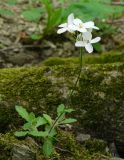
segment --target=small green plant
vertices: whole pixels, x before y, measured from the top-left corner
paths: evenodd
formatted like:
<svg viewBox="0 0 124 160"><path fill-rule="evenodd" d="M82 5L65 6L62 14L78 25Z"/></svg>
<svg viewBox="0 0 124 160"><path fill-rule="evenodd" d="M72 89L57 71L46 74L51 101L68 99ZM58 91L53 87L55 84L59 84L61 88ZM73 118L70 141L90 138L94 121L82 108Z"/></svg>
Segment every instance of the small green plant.
<svg viewBox="0 0 124 160"><path fill-rule="evenodd" d="M28 21L32 22L36 24L36 28L34 32L29 35L34 41L39 40L43 38L48 35L51 35L55 30L55 28L59 23L64 21L69 13L73 12L75 15L83 19L84 22L90 19L91 20L97 20L98 23L99 21L99 26L100 28L104 28L103 32L105 32L109 33L109 31L114 32L113 30L110 30L110 26L109 24L107 28L103 27L107 24L107 21L105 20L117 18L119 16L120 16L123 11L123 7L121 6L116 6L110 5L112 1L108 0L102 0L104 1L98 0L78 0L78 3L73 0L59 0L56 2L60 5L56 6L54 5L53 0L27 0L28 4L26 8L25 9L21 11L21 16L27 21ZM12 17L15 13L13 9L1 8L0 9L0 15L6 16L10 16ZM17 5L19 1L15 0L6 0L6 3L10 5ZM101 46L97 44L96 46L95 44L95 48L97 51L101 51ZM42 22L43 22L43 28L40 27Z"/></svg>
<svg viewBox="0 0 124 160"><path fill-rule="evenodd" d="M22 118L23 118L27 121L22 127L23 131L15 132L15 135L19 137L29 135L35 135L39 136L43 135L42 136L46 134L43 132L38 132L38 129L37 128L42 125L46 124L47 122L44 118L40 117L38 117L36 118L33 112L29 113L28 113L26 109L20 106L16 106L16 110Z"/></svg>
<svg viewBox="0 0 124 160"><path fill-rule="evenodd" d="M35 32L31 36L32 39L37 40L41 39L42 38L47 35L51 34L56 26L60 23L62 17L62 13L63 9L62 7L60 8L55 8L54 4L53 4L52 0L38 0L34 2L33 1L29 1L29 6L26 10L22 11L21 15L23 16L25 20L33 22L37 24L37 28ZM40 29L38 29L41 24L41 20L44 16L45 13L45 22L46 20L45 25L43 31L43 33L41 33ZM37 1L42 6L43 4L43 7L34 7L34 5ZM54 13L53 11L54 9ZM47 13L47 17L46 15Z"/></svg>
<svg viewBox="0 0 124 160"><path fill-rule="evenodd" d="M15 15L13 11L6 9L0 8L0 15L7 16L14 16Z"/></svg>
<svg viewBox="0 0 124 160"><path fill-rule="evenodd" d="M66 114L71 112L75 110L71 109L68 109L64 104L60 104L57 109L57 117L54 121L48 114L43 114L43 116L41 117L35 117L34 113L28 113L24 108L20 106L16 106L16 110L22 118L23 118L27 121L23 126L23 131L17 132L15 132L15 135L19 137L29 135L37 137L41 137L43 141L43 152L45 156L49 157L54 151L54 147L53 143L55 139L55 137L57 133L57 128L62 125L67 124L73 123L77 121L76 119L70 118L66 118ZM83 53L82 50L83 46L85 48L87 52L91 53L93 52L93 48L92 43L96 43L96 42L100 41L101 38L99 37L92 39L92 33L91 33L93 29L98 29L100 28L96 27L93 21L91 21L84 23L79 19L78 18L74 18L74 14L72 13L68 16L67 21L68 22L60 25L59 24L59 28L57 32L59 34L63 33L67 31L71 33L77 32L77 36L75 46L80 47L80 70L76 81L74 87L76 87L78 83L81 73L83 62L82 57ZM70 97L69 98L73 95L73 91L75 90L71 90L69 94ZM43 126L42 131L38 130L40 129L37 128L41 126ZM48 2L50 0L46 1Z"/></svg>
<svg viewBox="0 0 124 160"><path fill-rule="evenodd" d="M46 35L47 33L47 35L52 33L56 25L57 26L61 21L62 16L63 10L62 6L61 8L55 8L54 4L53 4L52 0L41 0L41 1L44 5L46 13L47 13L46 26L44 30L44 34Z"/></svg>
<svg viewBox="0 0 124 160"><path fill-rule="evenodd" d="M57 117L54 121L48 114L43 114L43 116L35 117L35 115L33 112L29 113L28 113L26 109L20 106L16 106L16 110L20 116L26 120L26 122L22 127L22 129L24 130L15 132L15 136L19 137L28 136L26 135L37 137L41 137L43 141L43 152L46 157L47 157L51 156L54 151L54 147L53 143L57 134L57 128L62 125L67 124L73 123L77 121L76 119L70 118L66 118L66 114L71 112L75 110L71 109L68 109L62 104L58 106L57 111ZM42 125L42 131L39 130L39 126L41 128Z"/></svg>

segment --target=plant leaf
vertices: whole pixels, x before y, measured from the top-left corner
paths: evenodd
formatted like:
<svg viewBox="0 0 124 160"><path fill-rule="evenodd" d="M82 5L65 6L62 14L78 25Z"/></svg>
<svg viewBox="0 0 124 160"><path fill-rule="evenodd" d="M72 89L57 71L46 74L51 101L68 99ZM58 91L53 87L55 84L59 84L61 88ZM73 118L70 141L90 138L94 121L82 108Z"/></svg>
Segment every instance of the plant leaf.
<svg viewBox="0 0 124 160"><path fill-rule="evenodd" d="M29 121L32 121L36 119L35 116L36 115L32 112L30 113L29 114Z"/></svg>
<svg viewBox="0 0 124 160"><path fill-rule="evenodd" d="M22 128L25 130L29 130L31 127L31 123L29 122L27 123L25 123Z"/></svg>
<svg viewBox="0 0 124 160"><path fill-rule="evenodd" d="M58 116L63 113L64 113L65 109L65 108L64 104L60 104L57 109L57 112Z"/></svg>
<svg viewBox="0 0 124 160"><path fill-rule="evenodd" d="M97 44L93 44L94 49L98 52L101 52L102 50L102 45L99 43L95 43Z"/></svg>
<svg viewBox="0 0 124 160"><path fill-rule="evenodd" d="M29 9L22 12L22 16L27 20L29 21L38 22L40 20L42 13L42 9L40 8L31 8L33 9Z"/></svg>
<svg viewBox="0 0 124 160"><path fill-rule="evenodd" d="M50 116L46 114L43 114L43 117L46 119L44 120L48 120L47 121L51 126L52 124L52 120Z"/></svg>
<svg viewBox="0 0 124 160"><path fill-rule="evenodd" d="M52 145L52 140L50 139L46 139L43 145L43 152L46 157L49 157L51 154L52 156L52 154L54 150L53 143Z"/></svg>
<svg viewBox="0 0 124 160"><path fill-rule="evenodd" d="M58 8L60 9L56 9L53 13L52 11L51 22L50 20L51 26L55 26L61 21L62 15L62 10L63 12L62 8Z"/></svg>
<svg viewBox="0 0 124 160"><path fill-rule="evenodd" d="M59 117L58 122L59 123L65 119L65 113L64 113Z"/></svg>
<svg viewBox="0 0 124 160"><path fill-rule="evenodd" d="M17 2L17 0L7 0L7 3L10 5L15 5Z"/></svg>
<svg viewBox="0 0 124 160"><path fill-rule="evenodd" d="M37 137L41 137L45 138L48 134L48 132L38 131L32 131L28 133L31 135Z"/></svg>
<svg viewBox="0 0 124 160"><path fill-rule="evenodd" d="M74 109L65 109L66 114L67 113L70 113L74 111Z"/></svg>
<svg viewBox="0 0 124 160"><path fill-rule="evenodd" d="M49 133L51 126L47 125L45 127L45 132L46 130L47 134L48 132L50 137L54 137L57 133L57 132L55 128L52 129L50 133Z"/></svg>
<svg viewBox="0 0 124 160"><path fill-rule="evenodd" d="M15 106L15 108L19 115L27 121L29 121L29 114L26 109L21 106Z"/></svg>
<svg viewBox="0 0 124 160"><path fill-rule="evenodd" d="M12 16L14 15L14 12L10 10L6 9L4 9L0 8L0 13L1 15Z"/></svg>
<svg viewBox="0 0 124 160"><path fill-rule="evenodd" d="M54 8L53 3L52 4L50 0L41 0L41 3L43 3L47 12L48 16L49 17L52 13Z"/></svg>
<svg viewBox="0 0 124 160"><path fill-rule="evenodd" d="M47 123L49 122L43 117L39 117L38 116L37 121L36 127L38 127Z"/></svg>
<svg viewBox="0 0 124 160"><path fill-rule="evenodd" d="M67 118L69 119L65 119L64 121L61 121L61 124L67 124L76 122L78 120L71 118Z"/></svg>
<svg viewBox="0 0 124 160"><path fill-rule="evenodd" d="M53 10L52 13L48 16L50 17L47 22L47 27L45 28L45 32L48 32L50 35L50 33L53 29L54 27L60 23L62 16L62 9L55 9L53 13Z"/></svg>
<svg viewBox="0 0 124 160"><path fill-rule="evenodd" d="M32 34L29 36L33 39L31 40L40 40L42 38L42 34L41 36L39 32L39 34L34 34L36 33Z"/></svg>
<svg viewBox="0 0 124 160"><path fill-rule="evenodd" d="M14 133L15 136L20 137L26 136L28 133L28 131L18 131Z"/></svg>

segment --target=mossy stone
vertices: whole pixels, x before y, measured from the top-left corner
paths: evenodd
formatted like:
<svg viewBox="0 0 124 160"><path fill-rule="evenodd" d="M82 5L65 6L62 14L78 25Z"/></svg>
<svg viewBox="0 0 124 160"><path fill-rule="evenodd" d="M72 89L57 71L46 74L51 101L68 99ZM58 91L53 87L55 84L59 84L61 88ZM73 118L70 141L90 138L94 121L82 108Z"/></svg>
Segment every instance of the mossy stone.
<svg viewBox="0 0 124 160"><path fill-rule="evenodd" d="M49 158L44 157L44 156L41 151L42 146L41 148L40 146L35 148L33 145L35 144L30 141L30 142L25 139L26 140L17 140L13 135L9 133L5 134L0 134L0 151L2 151L2 154L0 154L0 158L1 160L5 160L9 158L13 160L21 160L21 158L28 160L33 160L54 160L52 159L61 160L96 160L97 158L101 158L101 160L103 156L106 159L104 160L109 160L110 158L110 157L105 155L107 154L102 149L98 148L94 152L94 153L89 152L84 146L77 143L74 137L74 135L66 131L59 130L59 133L57 137L58 139L58 141L56 145L56 150L54 154ZM97 141L96 146L98 146L98 142ZM95 146L95 144L93 141L93 145ZM89 143L92 144L92 141ZM99 145L102 144L101 142Z"/></svg>
<svg viewBox="0 0 124 160"><path fill-rule="evenodd" d="M90 133L97 137L106 139L108 141L112 141L117 137L116 127L119 131L120 122L123 123L124 112L124 108L122 107L124 103L124 63L99 64L85 65L82 69L80 80L78 86L74 88L73 86L79 71L78 64L73 64L52 66L53 67L46 66L26 68L6 69L2 69L0 73L0 94L4 96L4 101L9 102L7 103L12 105L9 109L13 111L16 105L21 105L27 108L28 111L33 111L36 115L40 115L46 112L55 118L56 110L57 106L62 103L68 104L69 98L69 90L74 89L73 95L71 97L71 107L76 110L73 117L76 117L79 123L79 126L84 128ZM9 117L11 119L15 119L12 121L8 121L8 125L12 124L13 126L17 127L17 121L20 125L20 119L16 112L12 112ZM5 112L10 112L6 106L5 108ZM0 118L1 123L4 121ZM6 116L6 120L9 118Z"/></svg>

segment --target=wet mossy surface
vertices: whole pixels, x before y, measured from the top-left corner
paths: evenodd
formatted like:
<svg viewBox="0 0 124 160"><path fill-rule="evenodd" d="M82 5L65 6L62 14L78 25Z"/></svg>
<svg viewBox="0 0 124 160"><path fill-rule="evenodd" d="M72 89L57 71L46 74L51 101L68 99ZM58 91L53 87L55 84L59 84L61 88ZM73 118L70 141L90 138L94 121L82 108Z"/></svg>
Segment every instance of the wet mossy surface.
<svg viewBox="0 0 124 160"><path fill-rule="evenodd" d="M15 110L15 105L21 105L25 107L30 113L31 111L35 112L36 116L46 113L50 114L51 116L55 118L56 109L59 104L62 103L69 105L75 109L75 113L71 117L77 118L78 122L78 127L80 131L81 127L95 137L104 139L111 142L119 136L119 140L123 137L124 111L124 89L124 62L115 62L117 63L105 64L86 64L82 69L81 75L78 86L74 88L74 84L79 71L79 65L75 63L64 64L51 66L43 66L27 68L5 69L1 69L0 74L0 95L1 99L0 106L0 132L4 133L9 130L18 129L23 124L23 120L19 117ZM69 99L69 90L74 89L73 95ZM92 150L88 149L90 150L90 156L85 160L90 160L92 156L91 155ZM80 149L74 152L80 153ZM87 155L86 147L84 149L86 154ZM74 159L69 157L69 160ZM3 152L2 148L1 150L2 154ZM84 152L82 155L85 156Z"/></svg>
<svg viewBox="0 0 124 160"><path fill-rule="evenodd" d="M26 149L32 152L32 153L36 153L37 148L31 140L30 141L27 139L20 139L20 140L15 137L14 134L14 130L13 132L4 134L0 134L0 160L6 160L10 159L14 160L17 158L14 158L14 154L15 154L20 155L17 153L21 152L20 153L21 156L21 153L24 157L25 160L26 156L25 158L25 152L23 153L22 149L23 147L25 151ZM19 149L21 150L17 149L17 151L15 151L15 148L21 148ZM17 157L18 159L20 158L18 157ZM18 152L16 153L13 152Z"/></svg>
<svg viewBox="0 0 124 160"><path fill-rule="evenodd" d="M90 149L85 148L85 146L78 143L76 141L73 134L70 133L66 131L62 131L62 129L60 133L60 130L58 136L58 141L55 146L56 149L55 150L54 154L49 158L44 157L41 150L42 147L38 147L37 152L36 149L32 144L32 142L28 140L19 140L15 138L12 134L13 133L1 134L0 137L0 160L5 160L13 156L14 155L13 150L14 147L17 146L19 147L24 146L30 146L30 151L36 153L35 155L35 159L38 160L54 160L52 159L61 160L94 160L105 157L105 160L109 160L110 157L108 153L104 151L106 146L105 146L104 142L96 141L91 140L86 143L89 144L89 143L97 149L92 152L91 153ZM35 148L35 150L33 149ZM22 154L24 154L23 152Z"/></svg>
<svg viewBox="0 0 124 160"><path fill-rule="evenodd" d="M90 55L86 54L83 57L83 59L85 64L104 64L113 63L120 62L124 62L124 47L123 45L121 46L115 50L100 54L93 54L95 55L88 54ZM53 57L49 58L43 62L44 65L49 66L62 65L75 64L79 64L79 59L78 57L64 58L56 57Z"/></svg>
<svg viewBox="0 0 124 160"><path fill-rule="evenodd" d="M110 64L104 64L87 65L83 67L79 84L76 88L73 88L79 70L78 65L73 64L67 65L62 65L50 67L47 66L27 68L11 69L5 69L1 70L0 75L0 94L3 95L3 101L8 105L1 108L0 115L1 125L7 123L7 119L9 119L8 124L9 126L11 123L16 126L18 119L20 122L20 119L15 111L15 105L21 105L27 108L28 111L34 111L36 115L40 115L46 112L54 116L55 116L57 106L61 103L68 104L69 94L69 90L74 89L73 97L72 95L71 100L71 105L76 111L74 115L78 120L85 128L89 129L102 138L112 134L110 132L117 128L119 122L123 120L123 116L121 113L123 112L124 96L124 90L121 88L124 88L124 63L114 63ZM12 114L5 114L2 112L8 112ZM1 132L5 129L1 126ZM16 122L14 119L15 116Z"/></svg>

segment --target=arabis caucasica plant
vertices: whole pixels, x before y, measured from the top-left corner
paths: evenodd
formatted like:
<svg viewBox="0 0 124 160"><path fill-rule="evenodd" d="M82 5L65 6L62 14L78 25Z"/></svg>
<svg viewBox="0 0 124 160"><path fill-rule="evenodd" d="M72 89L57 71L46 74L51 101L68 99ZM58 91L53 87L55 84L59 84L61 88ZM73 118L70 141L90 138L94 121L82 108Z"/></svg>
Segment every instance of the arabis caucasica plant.
<svg viewBox="0 0 124 160"><path fill-rule="evenodd" d="M63 33L67 31L72 33L76 32L77 34L77 36L75 46L78 47L83 47L85 48L87 52L91 53L93 52L93 48L92 44L95 43L99 42L101 39L102 38L98 37L92 39L92 33L93 29L99 30L99 28L95 26L94 22L92 21L86 22L82 22L80 19L76 18L75 20L74 15L72 12L68 17L67 22L68 23L64 23L60 25L59 24L59 28L57 32L59 34Z"/></svg>
<svg viewBox="0 0 124 160"><path fill-rule="evenodd" d="M25 108L24 108L20 106L16 106L16 110L22 118L24 118L26 121L22 128L24 130L17 132L15 132L15 136L20 137L29 135L30 136L38 137L42 138L43 142L43 147L42 145L43 150L43 154L44 153L46 157L50 157L54 151L54 141L56 138L57 130L61 125L73 123L77 121L76 119L70 118L66 118L66 113L70 113L74 110L73 109L65 108L67 107L63 104L60 104L57 109L57 116L55 120L51 118L48 114L43 114L43 116L37 117L36 117L34 113L28 113ZM97 42L100 41L100 37L95 37L97 38L92 39L92 33L93 29L99 30L97 29L100 29L93 24L95 23L91 21L83 23L80 19L75 19L73 14L70 14L68 17L67 23L62 23L64 24L59 25L59 29L60 28L57 33L59 34L63 33L67 31L72 33L75 32L77 33L76 41L75 46L77 47L81 47L80 50L80 68L78 76L76 81L75 82L74 87L76 87L80 78L81 73L82 69L82 56L83 52L82 51L82 47L83 47L90 53L94 52L93 51L93 49L92 44ZM71 90L69 93L70 97L73 95L73 91L75 90ZM71 100L70 103L71 105Z"/></svg>

